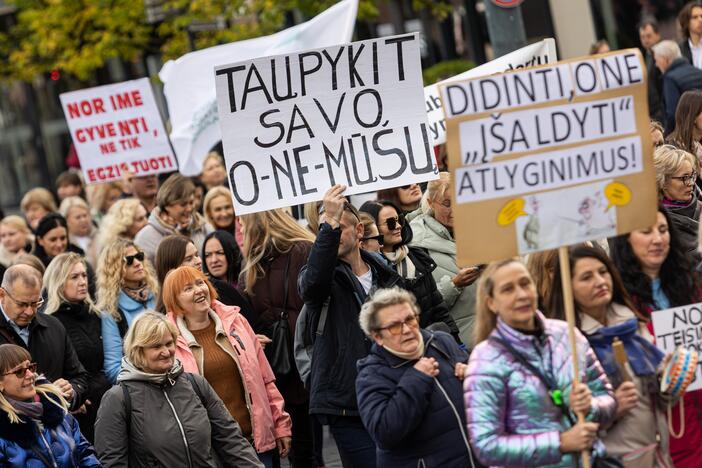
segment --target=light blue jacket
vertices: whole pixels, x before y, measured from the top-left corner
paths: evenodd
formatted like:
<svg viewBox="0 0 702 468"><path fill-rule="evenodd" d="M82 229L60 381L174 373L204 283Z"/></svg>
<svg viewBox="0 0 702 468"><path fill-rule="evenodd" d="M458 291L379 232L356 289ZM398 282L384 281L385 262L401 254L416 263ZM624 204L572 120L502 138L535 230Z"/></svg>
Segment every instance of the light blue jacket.
<svg viewBox="0 0 702 468"><path fill-rule="evenodd" d="M123 355L122 337L120 335L118 324L111 315L107 313L102 313L102 333L104 360L104 371L108 379L112 384L116 384L116 379L121 367L121 362ZM128 296L124 291L120 291L118 302L118 307L123 313L129 327L138 315L147 310L154 310L156 305L156 297L152 294L146 303L146 307L141 303Z"/></svg>

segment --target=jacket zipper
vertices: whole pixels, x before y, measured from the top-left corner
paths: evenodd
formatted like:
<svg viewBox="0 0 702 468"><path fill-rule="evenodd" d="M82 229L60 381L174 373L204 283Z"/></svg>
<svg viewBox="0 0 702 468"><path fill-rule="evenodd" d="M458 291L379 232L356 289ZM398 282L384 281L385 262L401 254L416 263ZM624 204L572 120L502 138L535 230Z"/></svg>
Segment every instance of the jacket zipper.
<svg viewBox="0 0 702 468"><path fill-rule="evenodd" d="M58 466L54 456L49 445L44 436L43 431L40 430L38 431L42 441L44 444L46 448L51 461L54 468L58 468Z"/></svg>
<svg viewBox="0 0 702 468"><path fill-rule="evenodd" d="M162 391L172 411L180 430L185 448L188 461L188 467L193 468L190 450L184 430L183 426L167 393L165 389L162 388Z"/></svg>

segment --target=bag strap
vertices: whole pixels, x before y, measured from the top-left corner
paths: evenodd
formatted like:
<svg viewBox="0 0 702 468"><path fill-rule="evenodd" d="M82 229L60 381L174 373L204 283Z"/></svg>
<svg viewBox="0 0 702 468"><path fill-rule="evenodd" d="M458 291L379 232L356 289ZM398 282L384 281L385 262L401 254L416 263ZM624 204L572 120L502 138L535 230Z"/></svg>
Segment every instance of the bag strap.
<svg viewBox="0 0 702 468"><path fill-rule="evenodd" d="M127 440L129 444L130 439L131 425L131 421L132 405L130 393L127 386L124 382L119 382L119 385L122 389L123 394L124 406L126 414L126 430Z"/></svg>
<svg viewBox="0 0 702 468"><path fill-rule="evenodd" d="M281 318L287 319L287 314L288 292L289 288L288 279L289 268L290 266L291 252L288 252L287 257L286 263L284 271L284 298L282 311Z"/></svg>
<svg viewBox="0 0 702 468"><path fill-rule="evenodd" d="M185 372L183 374L190 383L198 397L201 403L206 410L207 406L205 403L205 399L200 388L192 374L193 373Z"/></svg>
<svg viewBox="0 0 702 468"><path fill-rule="evenodd" d="M328 311L330 303L330 298L327 298L324 302L321 310L316 331L316 335L319 336L323 335L326 322L328 315Z"/></svg>
<svg viewBox="0 0 702 468"><path fill-rule="evenodd" d="M542 374L542 372L533 365L506 340L495 336L491 336L490 339L500 344L531 373L539 379L547 389L552 403L561 410L562 413L567 417L571 424L576 424L563 400L562 391L555 386L552 381Z"/></svg>

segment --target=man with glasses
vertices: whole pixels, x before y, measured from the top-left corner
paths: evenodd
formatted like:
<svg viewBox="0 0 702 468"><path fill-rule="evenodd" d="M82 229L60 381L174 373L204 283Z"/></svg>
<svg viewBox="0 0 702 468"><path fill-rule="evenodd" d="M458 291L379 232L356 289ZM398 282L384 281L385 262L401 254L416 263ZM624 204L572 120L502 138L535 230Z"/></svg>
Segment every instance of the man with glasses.
<svg viewBox="0 0 702 468"><path fill-rule="evenodd" d="M375 289L403 285L400 277L375 256L360 249L360 242L365 235L358 211L344 198L345 185L336 185L326 192L321 209L319 231L306 264L299 273L298 286L308 312L309 332L316 334L307 338L315 344L311 366L310 413L316 416L322 424L328 424L337 445L344 467L376 467L376 446L360 420L355 389L356 361L368 355L372 343L364 334L359 325L358 319L361 306ZM325 309L324 326L318 334L316 330Z"/></svg>
<svg viewBox="0 0 702 468"><path fill-rule="evenodd" d="M84 403L88 380L88 374L81 364L61 322L52 316L37 312L44 302L41 295L42 279L38 271L27 265L14 265L7 269L3 277L0 287L0 344L14 344L26 348L38 365L38 371L60 388L74 410Z"/></svg>

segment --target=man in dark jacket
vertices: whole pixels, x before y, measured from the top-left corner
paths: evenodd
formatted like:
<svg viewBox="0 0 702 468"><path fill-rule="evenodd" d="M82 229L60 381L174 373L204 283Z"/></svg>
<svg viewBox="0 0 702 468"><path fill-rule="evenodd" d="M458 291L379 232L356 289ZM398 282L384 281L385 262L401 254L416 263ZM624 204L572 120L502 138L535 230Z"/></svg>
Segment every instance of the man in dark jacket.
<svg viewBox="0 0 702 468"><path fill-rule="evenodd" d="M663 123L665 116L661 100L662 84L661 72L656 66L654 56L651 50L653 46L661 41L658 24L655 18L649 17L643 19L638 26L639 36L644 55L646 66L648 81L648 91L649 113L650 118Z"/></svg>
<svg viewBox="0 0 702 468"><path fill-rule="evenodd" d="M376 466L376 447L360 419L355 391L356 361L368 355L371 343L359 327L358 318L361 306L375 289L390 287L401 283L400 277L376 257L360 249L360 241L363 236L363 228L357 210L342 196L346 186L336 185L325 194L319 232L311 250L307 265L300 271L298 286L308 311L310 324L308 331L316 330L323 309L326 309L325 325L321 335L309 338L315 341L311 367L310 413L317 416L323 424L328 424L345 467L364 467L372 468Z"/></svg>
<svg viewBox="0 0 702 468"><path fill-rule="evenodd" d="M675 113L680 96L686 91L696 89L702 89L702 71L691 65L685 58L681 57L680 47L675 42L668 40L664 40L653 46L656 65L662 73L664 106L665 110L665 126L666 134L669 134L675 127Z"/></svg>
<svg viewBox="0 0 702 468"><path fill-rule="evenodd" d="M15 265L7 269L3 277L0 291L0 344L10 343L26 348L38 366L38 373L42 374L60 388L73 409L80 407L85 400L88 386L88 374L81 364L61 322L57 319L49 315L37 313L37 309L44 303L41 295L42 279L38 271L28 265Z"/></svg>

